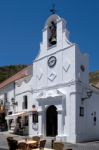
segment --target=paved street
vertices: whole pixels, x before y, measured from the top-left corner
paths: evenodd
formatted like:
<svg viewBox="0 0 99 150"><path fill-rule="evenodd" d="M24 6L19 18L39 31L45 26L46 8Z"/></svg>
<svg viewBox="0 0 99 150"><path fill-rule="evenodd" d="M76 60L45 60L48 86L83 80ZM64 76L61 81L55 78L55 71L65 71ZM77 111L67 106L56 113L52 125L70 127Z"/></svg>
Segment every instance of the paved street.
<svg viewBox="0 0 99 150"><path fill-rule="evenodd" d="M6 140L8 136L12 136L16 139L21 139L25 137L21 136L10 134L7 132L0 132L0 150L8 150L8 147L7 140Z"/></svg>
<svg viewBox="0 0 99 150"><path fill-rule="evenodd" d="M68 148L72 148L72 150L99 150L99 143L91 142L87 143L85 143L81 144L83 143L71 144L66 144L66 146L64 147Z"/></svg>
<svg viewBox="0 0 99 150"><path fill-rule="evenodd" d="M81 143L73 144L65 143L65 148L64 149L66 150L66 148L72 148L72 150L99 150L99 141L95 141L93 142ZM14 135L12 134L8 134L8 132L0 132L0 150L8 150L8 146L6 138L9 136L14 136L14 138L18 140L24 138L23 136ZM50 149L51 145L51 138L47 138L46 148L47 147L49 147Z"/></svg>
<svg viewBox="0 0 99 150"><path fill-rule="evenodd" d="M14 138L14 139L18 140L24 138L24 136L14 135L15 134L10 134L7 132L0 132L0 150L8 150L8 147L7 140L6 140L8 136L13 136ZM51 147L51 139L48 139L46 145L46 147Z"/></svg>

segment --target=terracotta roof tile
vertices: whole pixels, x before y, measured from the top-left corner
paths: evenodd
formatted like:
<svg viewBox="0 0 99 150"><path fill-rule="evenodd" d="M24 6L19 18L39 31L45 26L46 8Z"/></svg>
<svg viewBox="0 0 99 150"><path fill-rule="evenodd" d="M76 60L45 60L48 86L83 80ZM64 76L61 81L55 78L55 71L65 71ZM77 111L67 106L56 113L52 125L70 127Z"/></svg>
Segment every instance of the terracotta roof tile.
<svg viewBox="0 0 99 150"><path fill-rule="evenodd" d="M27 67L23 69L11 77L4 81L0 84L0 89L15 81L28 75L28 67Z"/></svg>

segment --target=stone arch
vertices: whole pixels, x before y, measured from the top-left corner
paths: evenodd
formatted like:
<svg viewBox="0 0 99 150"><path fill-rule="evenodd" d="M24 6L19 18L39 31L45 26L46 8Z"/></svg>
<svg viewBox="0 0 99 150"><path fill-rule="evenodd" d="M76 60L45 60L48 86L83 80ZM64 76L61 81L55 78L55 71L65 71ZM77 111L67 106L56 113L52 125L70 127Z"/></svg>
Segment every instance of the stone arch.
<svg viewBox="0 0 99 150"><path fill-rule="evenodd" d="M51 15L47 20L45 23L45 27L49 25L49 23L53 20L56 22L62 19L57 15L55 14L53 15Z"/></svg>

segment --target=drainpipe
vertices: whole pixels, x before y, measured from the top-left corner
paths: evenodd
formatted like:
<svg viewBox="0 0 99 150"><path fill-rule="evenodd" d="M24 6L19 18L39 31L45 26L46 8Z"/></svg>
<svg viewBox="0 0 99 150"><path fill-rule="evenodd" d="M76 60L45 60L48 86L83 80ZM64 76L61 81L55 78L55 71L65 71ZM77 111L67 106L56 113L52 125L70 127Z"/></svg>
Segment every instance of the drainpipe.
<svg viewBox="0 0 99 150"><path fill-rule="evenodd" d="M15 98L15 80L14 82L14 100Z"/></svg>
<svg viewBox="0 0 99 150"><path fill-rule="evenodd" d="M14 114L16 111L16 105L13 104ZM14 82L14 101L15 99L15 80Z"/></svg>

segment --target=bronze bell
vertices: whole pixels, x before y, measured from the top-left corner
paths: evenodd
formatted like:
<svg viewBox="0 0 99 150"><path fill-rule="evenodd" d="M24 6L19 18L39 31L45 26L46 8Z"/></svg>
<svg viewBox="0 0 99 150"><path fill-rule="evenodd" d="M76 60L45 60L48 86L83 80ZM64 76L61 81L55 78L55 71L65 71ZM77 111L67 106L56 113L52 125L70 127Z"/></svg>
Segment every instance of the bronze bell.
<svg viewBox="0 0 99 150"><path fill-rule="evenodd" d="M51 42L52 45L55 45L56 43L56 38L54 37L52 37Z"/></svg>

